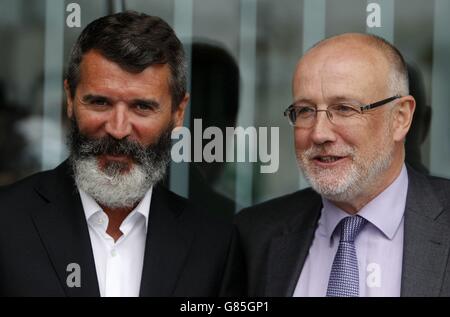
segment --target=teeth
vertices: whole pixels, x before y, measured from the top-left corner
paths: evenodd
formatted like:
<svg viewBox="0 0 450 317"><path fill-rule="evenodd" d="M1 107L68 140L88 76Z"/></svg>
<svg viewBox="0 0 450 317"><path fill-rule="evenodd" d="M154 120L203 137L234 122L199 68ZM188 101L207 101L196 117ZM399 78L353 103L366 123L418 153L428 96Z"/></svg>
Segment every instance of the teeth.
<svg viewBox="0 0 450 317"><path fill-rule="evenodd" d="M340 158L339 157L331 156L323 156L318 159L322 162L327 163L331 163L336 161Z"/></svg>

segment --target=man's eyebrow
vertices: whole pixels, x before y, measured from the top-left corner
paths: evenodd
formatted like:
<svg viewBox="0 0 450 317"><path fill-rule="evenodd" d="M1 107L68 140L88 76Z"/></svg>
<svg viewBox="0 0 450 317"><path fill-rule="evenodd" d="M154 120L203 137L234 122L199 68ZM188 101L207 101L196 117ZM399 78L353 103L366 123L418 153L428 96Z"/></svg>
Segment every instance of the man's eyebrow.
<svg viewBox="0 0 450 317"><path fill-rule="evenodd" d="M342 102L350 103L351 104L359 105L362 103L355 98L350 96L344 96L338 95L336 96L328 97L328 104L332 104ZM308 104L313 106L317 106L316 102L311 99L307 98L298 98L293 104L293 105L300 104Z"/></svg>
<svg viewBox="0 0 450 317"><path fill-rule="evenodd" d="M335 96L328 99L332 102L331 103L341 102L345 102L353 104L360 104L362 103L355 98L351 96Z"/></svg>
<svg viewBox="0 0 450 317"><path fill-rule="evenodd" d="M108 97L100 95L88 94L86 95L84 95L81 99L82 102L87 103L97 100L104 100L109 101L110 99Z"/></svg>
<svg viewBox="0 0 450 317"><path fill-rule="evenodd" d="M306 98L300 98L296 100L293 103L293 105L300 104L298 103L303 103L311 105L316 105L314 101L310 99Z"/></svg>
<svg viewBox="0 0 450 317"><path fill-rule="evenodd" d="M151 107L155 109L161 108L160 107L160 103L153 99L138 98L136 99L132 99L126 103L133 104L143 104ZM108 97L101 95L91 94L87 94L80 99L84 103L89 103L94 101L103 100L108 102L112 102L112 99Z"/></svg>

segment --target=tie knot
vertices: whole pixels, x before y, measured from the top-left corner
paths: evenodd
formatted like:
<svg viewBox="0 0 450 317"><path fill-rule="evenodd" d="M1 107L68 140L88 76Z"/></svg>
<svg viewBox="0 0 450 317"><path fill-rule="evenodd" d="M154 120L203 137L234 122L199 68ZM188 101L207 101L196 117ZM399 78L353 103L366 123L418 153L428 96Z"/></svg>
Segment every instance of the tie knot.
<svg viewBox="0 0 450 317"><path fill-rule="evenodd" d="M367 220L359 216L350 216L341 220L341 228L340 241L343 242L354 242L355 239L361 230L367 222Z"/></svg>

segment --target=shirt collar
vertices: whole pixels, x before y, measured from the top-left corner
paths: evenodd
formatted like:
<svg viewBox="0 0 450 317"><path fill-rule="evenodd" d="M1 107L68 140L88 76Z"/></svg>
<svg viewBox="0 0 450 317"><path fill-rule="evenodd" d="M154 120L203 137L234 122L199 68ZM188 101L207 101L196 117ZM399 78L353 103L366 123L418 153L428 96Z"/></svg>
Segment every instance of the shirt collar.
<svg viewBox="0 0 450 317"><path fill-rule="evenodd" d="M93 198L93 197L89 195L84 191L82 189L78 188L79 191L82 204L85 215L87 222L95 214L102 211L102 209L98 204Z"/></svg>
<svg viewBox="0 0 450 317"><path fill-rule="evenodd" d="M95 214L99 212L103 212L102 208L99 205L94 199L94 198L81 189L78 188L79 192L86 219L88 222ZM147 229L148 225L149 213L153 189L153 185L147 192L144 197L136 207L130 214L130 215L138 213L142 215L145 219ZM124 221L128 219L128 216Z"/></svg>
<svg viewBox="0 0 450 317"><path fill-rule="evenodd" d="M153 189L153 185L147 192L143 199L140 202L134 211L135 211L145 217L146 224L146 228L148 227L149 211L151 204L152 195Z"/></svg>
<svg viewBox="0 0 450 317"><path fill-rule="evenodd" d="M358 214L380 230L388 239L392 240L402 221L405 208L408 184L408 176L406 167L404 164L398 177L382 192L360 210ZM322 234L331 239L336 227L341 220L350 214L337 207L330 201L322 197L323 204L322 217L321 221L323 225L323 229Z"/></svg>

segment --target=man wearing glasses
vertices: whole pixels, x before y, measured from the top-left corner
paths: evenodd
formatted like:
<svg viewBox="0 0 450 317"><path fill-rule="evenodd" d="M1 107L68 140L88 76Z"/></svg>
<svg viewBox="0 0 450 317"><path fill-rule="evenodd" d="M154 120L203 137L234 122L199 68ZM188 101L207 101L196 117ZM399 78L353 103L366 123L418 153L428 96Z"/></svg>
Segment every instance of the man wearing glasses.
<svg viewBox="0 0 450 317"><path fill-rule="evenodd" d="M248 295L256 296L450 296L450 266L448 262L450 245L450 181L422 175L405 165L404 139L410 127L415 107L415 99L409 95L407 69L401 53L389 43L375 36L360 34L343 34L320 42L307 52L297 65L293 79L293 102L284 113L293 127L298 164L312 187L242 211L237 217L246 263Z"/></svg>

